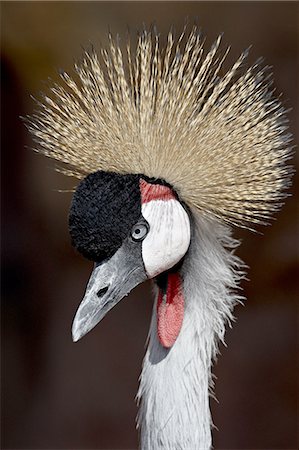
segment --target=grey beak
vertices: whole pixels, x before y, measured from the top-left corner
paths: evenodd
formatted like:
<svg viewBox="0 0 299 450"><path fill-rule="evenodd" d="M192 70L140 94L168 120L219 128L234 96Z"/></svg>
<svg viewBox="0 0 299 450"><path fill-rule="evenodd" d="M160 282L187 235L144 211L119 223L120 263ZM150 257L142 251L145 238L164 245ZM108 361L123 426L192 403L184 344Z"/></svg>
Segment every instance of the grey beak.
<svg viewBox="0 0 299 450"><path fill-rule="evenodd" d="M108 260L100 264L95 266L87 286L85 295L77 311L73 322L72 331L73 342L77 341L95 327L104 317L110 309L118 303L121 299L129 294L131 290L139 284L147 279L141 255L141 246L134 242L128 238L112 257Z"/></svg>

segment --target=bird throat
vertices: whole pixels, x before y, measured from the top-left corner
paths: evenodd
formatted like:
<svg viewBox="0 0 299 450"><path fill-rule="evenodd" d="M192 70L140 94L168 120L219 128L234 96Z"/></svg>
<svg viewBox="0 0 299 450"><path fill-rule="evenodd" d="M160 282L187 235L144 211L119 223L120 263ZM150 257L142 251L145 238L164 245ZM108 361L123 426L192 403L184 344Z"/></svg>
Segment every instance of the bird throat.
<svg viewBox="0 0 299 450"><path fill-rule="evenodd" d="M167 271L160 275L156 280L158 288L157 311L157 331L159 340L162 346L166 348L172 347L178 336L182 326L184 314L184 299L182 281L181 277L178 271L173 272Z"/></svg>

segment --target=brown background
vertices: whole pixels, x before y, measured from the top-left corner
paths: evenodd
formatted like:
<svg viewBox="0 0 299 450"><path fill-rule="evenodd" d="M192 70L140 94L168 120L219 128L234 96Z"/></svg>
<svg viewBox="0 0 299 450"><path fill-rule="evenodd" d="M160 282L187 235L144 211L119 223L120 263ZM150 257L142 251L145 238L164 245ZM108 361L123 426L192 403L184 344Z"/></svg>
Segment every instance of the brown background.
<svg viewBox="0 0 299 450"><path fill-rule="evenodd" d="M251 64L261 55L274 68L277 91L284 93L283 99L287 107L293 107L290 117L294 140L298 143L298 94L296 82L298 77L298 2L205 3L171 2L164 3L34 2L2 2L2 227L2 449L137 449L138 438L134 425L136 410L134 401L151 311L150 284L137 288L131 296L119 304L96 329L76 345L72 343L70 331L73 316L84 292L91 265L74 252L70 245L67 226L67 218L70 194L56 191L72 187L73 181L53 172L53 163L27 149L33 144L18 116L32 113L34 106L29 96L45 89L43 81L49 76L56 80L59 67L70 71L73 62L91 42L105 45L108 27L124 36L129 25L132 33L145 22L148 26L155 20L161 33L166 33L172 23L180 31L186 18L197 17L210 45L220 32L224 32L224 43L232 45L229 62L233 61L243 50L253 43L250 59ZM238 252L250 267L248 276L251 281L242 283L247 299L245 307L236 308L237 323L227 334L228 349L221 348L222 354L214 370L217 377L216 392L219 404L211 400L214 421L220 431L214 431L214 444L217 449L298 449L297 435L296 298L298 291L298 255L296 195L298 184L295 178L291 197L270 227L260 230L265 236L236 230L235 235L244 240Z"/></svg>

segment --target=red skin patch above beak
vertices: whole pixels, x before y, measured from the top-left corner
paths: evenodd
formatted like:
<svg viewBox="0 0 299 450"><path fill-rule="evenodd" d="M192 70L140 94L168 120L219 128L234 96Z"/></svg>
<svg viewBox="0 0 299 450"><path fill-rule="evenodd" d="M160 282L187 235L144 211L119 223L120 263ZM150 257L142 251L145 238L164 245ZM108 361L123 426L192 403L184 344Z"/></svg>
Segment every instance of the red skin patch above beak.
<svg viewBox="0 0 299 450"><path fill-rule="evenodd" d="M182 327L184 312L184 299L182 287L182 281L180 275L177 273L168 273L166 293L159 288L159 291L157 305L157 330L160 343L165 347L168 348L172 347L176 340Z"/></svg>
<svg viewBox="0 0 299 450"><path fill-rule="evenodd" d="M162 200L166 201L172 199L176 199L176 197L174 193L171 188L158 184L154 184L148 183L144 180L140 178L140 184L141 198L142 204L147 203L153 200Z"/></svg>

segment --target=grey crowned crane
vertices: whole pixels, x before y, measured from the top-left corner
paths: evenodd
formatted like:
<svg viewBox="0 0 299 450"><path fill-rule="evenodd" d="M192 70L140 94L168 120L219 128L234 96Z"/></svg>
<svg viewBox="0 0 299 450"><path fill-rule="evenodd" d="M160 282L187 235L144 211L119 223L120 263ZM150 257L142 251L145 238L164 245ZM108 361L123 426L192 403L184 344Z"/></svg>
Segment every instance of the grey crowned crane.
<svg viewBox="0 0 299 450"><path fill-rule="evenodd" d="M170 31L164 50L160 48L160 39L155 31L144 31L139 35L135 51L129 42L123 51L119 42L111 37L108 50L86 52L83 61L75 66L76 78L61 72L64 86L56 84L40 104L40 109L29 121L29 126L39 144L39 151L63 164L61 171L80 180L72 201L69 218L70 233L74 247L95 264L83 300L76 314L73 325L73 340L77 341L97 324L107 312L136 286L148 278L153 280L155 297L147 350L143 364L138 398L140 407L137 422L140 429L142 450L210 449L212 423L209 406L209 395L212 389L211 368L217 353L219 341L224 341L225 327L233 318L233 307L242 299L237 289L244 272L244 264L233 252L240 243L232 237L232 225L248 227L268 221L272 213L278 209L290 183L290 170L286 163L291 151L285 110L273 93L267 67L261 67L261 61L250 67L243 67L248 52L243 53L231 68L220 76L220 71L227 52L220 49L220 36L207 52L198 29L194 27L190 32L185 31L176 40Z"/></svg>

